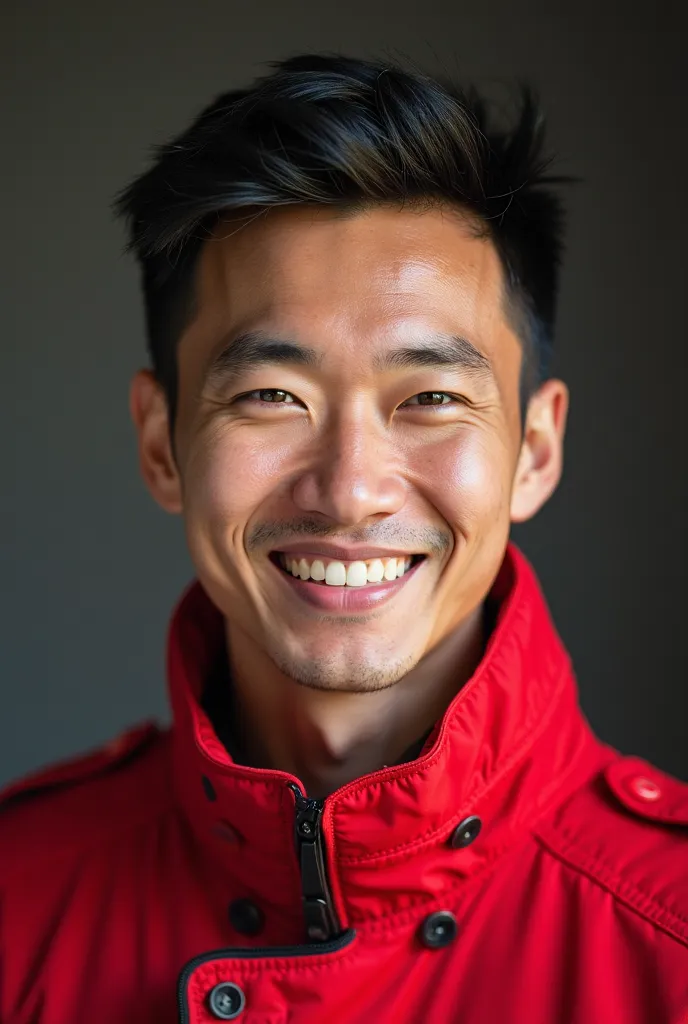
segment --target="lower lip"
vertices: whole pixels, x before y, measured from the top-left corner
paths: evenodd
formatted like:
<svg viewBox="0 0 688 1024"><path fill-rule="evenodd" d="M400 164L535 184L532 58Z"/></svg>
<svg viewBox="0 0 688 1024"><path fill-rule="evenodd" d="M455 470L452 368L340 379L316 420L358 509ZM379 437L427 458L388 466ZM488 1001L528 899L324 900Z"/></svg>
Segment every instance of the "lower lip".
<svg viewBox="0 0 688 1024"><path fill-rule="evenodd" d="M314 607L331 612L349 613L366 611L380 606L394 597L412 578L426 559L422 559L401 577L378 584L368 584L362 587L333 586L312 581L306 581L287 573L275 565L275 570L292 592Z"/></svg>

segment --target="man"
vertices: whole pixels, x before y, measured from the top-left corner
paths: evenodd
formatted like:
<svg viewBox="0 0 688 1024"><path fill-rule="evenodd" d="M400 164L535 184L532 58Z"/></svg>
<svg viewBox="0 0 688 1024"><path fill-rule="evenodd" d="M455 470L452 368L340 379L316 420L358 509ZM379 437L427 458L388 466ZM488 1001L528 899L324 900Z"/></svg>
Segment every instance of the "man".
<svg viewBox="0 0 688 1024"><path fill-rule="evenodd" d="M48 769L5 790L0 808L0 1017L7 1024L57 1024L239 1020L243 1023L670 1024L688 1021L688 790L682 783L594 738L578 706L573 672L528 562L509 541L510 524L532 518L560 480L568 392L548 372L563 221L536 108L527 91L512 132L493 129L478 97L398 66L308 54L283 62L250 89L221 96L118 198L142 269L152 369L136 373L129 394L143 478L158 504L182 515L197 576L171 618L168 655L172 729L145 724L86 757Z"/></svg>

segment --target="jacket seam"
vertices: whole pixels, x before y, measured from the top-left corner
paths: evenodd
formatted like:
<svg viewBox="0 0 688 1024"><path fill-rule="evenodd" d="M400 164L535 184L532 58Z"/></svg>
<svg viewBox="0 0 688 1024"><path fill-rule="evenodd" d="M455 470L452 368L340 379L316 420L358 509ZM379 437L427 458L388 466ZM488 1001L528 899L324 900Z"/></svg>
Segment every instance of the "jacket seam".
<svg viewBox="0 0 688 1024"><path fill-rule="evenodd" d="M370 863L396 855L403 855L433 843L445 830L449 830L462 819L467 808L494 790L514 766L521 761L540 739L555 712L564 690L562 683L566 678L568 667L563 665L558 679L556 691L558 700L550 703L547 714L538 716L533 709L524 726L524 737L521 743L504 763L499 771L471 794L467 794L459 811L440 825L421 834L411 841L367 855L352 857L337 857L337 862L344 866L353 866L363 863ZM436 762L444 752L440 747L432 759L419 767L414 774L419 773ZM528 728L534 717L538 722L538 728L534 730ZM360 789L366 788L362 784Z"/></svg>
<svg viewBox="0 0 688 1024"><path fill-rule="evenodd" d="M370 914L349 914L350 925L358 931L382 934L392 928L402 926L416 921L420 911L425 915L433 908L440 909L455 900L455 908L469 898L472 891L486 885L490 877L498 868L503 857L516 857L528 844L533 842L532 833L527 833L517 839L512 835L510 839L494 847L479 865L462 874L455 883L445 885L440 893L412 898L403 909Z"/></svg>
<svg viewBox="0 0 688 1024"><path fill-rule="evenodd" d="M496 868L499 856L504 851L500 849L495 857L482 863L477 869L463 877L454 884L443 887L442 891L428 896L412 898L402 909L387 909L381 913L359 914L348 914L348 925L360 936L382 937L389 932L399 928L414 927L430 913L440 909L451 909L457 913L469 893L485 884Z"/></svg>
<svg viewBox="0 0 688 1024"><path fill-rule="evenodd" d="M443 719L443 727L437 737L438 746L435 752L419 759L416 769L409 771L406 764L400 765L394 773L385 777L385 779L373 784L363 780L351 783L346 788L346 796L377 787L401 777L408 781L434 765L443 756L447 741L446 737L450 727L445 724ZM525 583L521 579L519 584L512 594L501 622L493 634L491 640L499 633L508 637L512 619L516 618L522 606ZM472 678L468 681L461 692L466 705L481 693L481 683L489 671L487 663L484 658ZM563 654L562 664L557 682L557 695L563 690L562 679L571 668L571 658L564 649L558 636L554 631L555 644ZM527 725L534 719L540 721L543 716L531 705L529 716L523 726L525 736L521 746L527 746L528 741L534 739ZM550 706L546 701L544 706L547 710ZM335 808L332 815L337 814Z"/></svg>
<svg viewBox="0 0 688 1024"><path fill-rule="evenodd" d="M346 796L355 795L360 792L380 787L399 778L407 781L424 773L444 756L447 743L447 735L453 724L446 727L439 741L435 752L419 759L416 767L409 771L406 764L401 765L396 772L375 783L363 779L348 785ZM532 746L545 727L548 720L555 713L555 703L551 701L544 704L544 708L532 706L522 728L524 734L520 744L502 767L502 773L507 770L520 753ZM570 668L568 660L561 668L557 678L555 693L559 700L564 690L562 683ZM465 691L464 695L466 704L475 699L477 687L476 683L478 676L471 680L471 689ZM529 727L533 719L539 723L539 728L534 732ZM332 815L338 814L338 807L334 807Z"/></svg>
<svg viewBox="0 0 688 1024"><path fill-rule="evenodd" d="M622 886L626 884L620 877L615 875L605 862L597 858L578 841L574 835L566 829L562 829L561 834L565 839L565 850L578 848L589 863L600 868L601 872ZM688 926L688 918L666 906L635 882L630 888L649 901L664 909L682 923Z"/></svg>
<svg viewBox="0 0 688 1024"><path fill-rule="evenodd" d="M578 843L570 841L558 844L550 837L536 829L533 836L551 855L579 874L583 874L632 911L664 931L678 941L684 946L688 947L688 919L670 908L636 884L631 884L615 875L605 862L596 857Z"/></svg>

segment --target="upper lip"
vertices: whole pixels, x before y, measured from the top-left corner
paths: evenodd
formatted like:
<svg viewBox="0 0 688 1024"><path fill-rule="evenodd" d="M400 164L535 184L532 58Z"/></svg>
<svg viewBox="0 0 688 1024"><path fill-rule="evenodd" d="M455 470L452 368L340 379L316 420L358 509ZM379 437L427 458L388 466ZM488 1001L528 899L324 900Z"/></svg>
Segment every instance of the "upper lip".
<svg viewBox="0 0 688 1024"><path fill-rule="evenodd" d="M364 561L377 558L406 557L412 557L419 552L405 552L399 549L387 549L379 547L365 546L347 546L332 544L326 542L304 541L281 546L274 550L280 553L287 553L295 555L319 555L333 560L346 561Z"/></svg>

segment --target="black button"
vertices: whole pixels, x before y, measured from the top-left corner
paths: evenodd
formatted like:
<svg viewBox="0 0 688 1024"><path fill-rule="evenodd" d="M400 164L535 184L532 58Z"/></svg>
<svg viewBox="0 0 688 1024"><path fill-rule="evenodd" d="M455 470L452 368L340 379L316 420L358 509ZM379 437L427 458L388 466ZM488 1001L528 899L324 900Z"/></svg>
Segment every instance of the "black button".
<svg viewBox="0 0 688 1024"><path fill-rule="evenodd" d="M243 991L235 983L223 982L216 985L209 994L209 1009L216 1018L224 1020L233 1020L241 1014L245 1006L245 997Z"/></svg>
<svg viewBox="0 0 688 1024"><path fill-rule="evenodd" d="M253 936L261 932L264 926L264 915L260 908L250 900L244 898L232 901L229 907L229 919L235 930L244 935Z"/></svg>
<svg viewBox="0 0 688 1024"><path fill-rule="evenodd" d="M426 947L434 949L445 947L453 941L457 933L457 922L455 916L449 911L439 911L429 915L422 924L421 931L421 940Z"/></svg>
<svg viewBox="0 0 688 1024"><path fill-rule="evenodd" d="M462 848L471 844L477 837L481 829L482 825L481 819L477 816L473 815L468 817L461 822L452 833L450 840L451 846L455 848Z"/></svg>
<svg viewBox="0 0 688 1024"><path fill-rule="evenodd" d="M218 798L214 787L210 779L206 775L202 775L201 779L203 787L205 794L209 801L214 801Z"/></svg>

